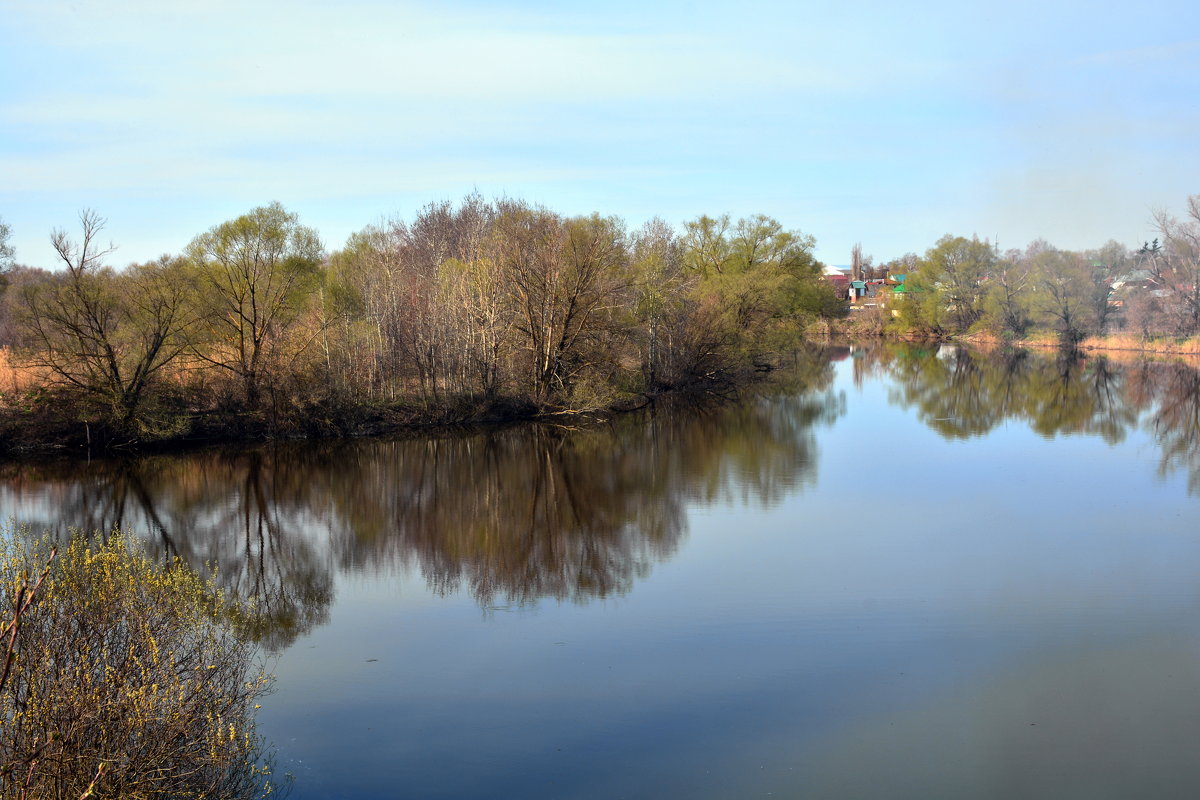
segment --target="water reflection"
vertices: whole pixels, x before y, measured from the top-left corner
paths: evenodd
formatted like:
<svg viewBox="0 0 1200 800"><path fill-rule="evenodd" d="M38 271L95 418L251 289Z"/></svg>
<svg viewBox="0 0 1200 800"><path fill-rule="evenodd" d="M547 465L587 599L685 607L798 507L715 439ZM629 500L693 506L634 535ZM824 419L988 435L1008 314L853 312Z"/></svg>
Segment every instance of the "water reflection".
<svg viewBox="0 0 1200 800"><path fill-rule="evenodd" d="M328 494L355 535L344 538L343 566L374 569L381 563L415 560L435 591L450 592L466 587L481 604L529 602L543 597L576 601L623 593L656 562L671 556L685 531L688 503L743 501L769 505L812 479L816 465L812 424L832 416L838 406L829 396L777 396L735 406L662 412L599 429L573 431L543 426L505 431L479 437L360 446L363 456L345 459L348 468Z"/></svg>
<svg viewBox="0 0 1200 800"><path fill-rule="evenodd" d="M483 607L551 598L576 602L624 593L657 562L672 556L686 530L686 508L693 503L741 502L768 507L815 480L815 424L832 422L844 409L844 401L826 390L833 374L827 353L802 353L777 392L738 402L652 410L599 427L526 426L474 435L392 441L363 441L222 449L179 457L155 456L133 460L0 468L0 508L36 530L111 530L118 527L148 534L165 557L178 556L194 566L214 565L222 586L260 609L253 633L270 647L281 648L328 617L336 572L390 573L415 566L436 593L469 591Z"/></svg>
<svg viewBox="0 0 1200 800"><path fill-rule="evenodd" d="M1022 351L988 353L955 347L936 349L892 345L870 350L861 355L859 371L885 373L894 381L888 397L892 403L915 410L920 420L945 438L956 439L982 436L1007 421L1020 421L1047 438L1066 433L1094 435L1113 445L1140 427L1149 431L1161 449L1160 474L1165 476L1179 469L1187 470L1190 493L1200 494L1200 369L1182 361L1136 360L1123 364L1102 356L1071 354L1046 355Z"/></svg>
<svg viewBox="0 0 1200 800"><path fill-rule="evenodd" d="M1188 471L1189 493L1200 495L1200 371L1181 364L1172 364L1159 371L1167 373L1158 383L1158 396L1148 423L1162 452L1160 463L1160 474L1168 474L1179 468Z"/></svg>
<svg viewBox="0 0 1200 800"><path fill-rule="evenodd" d="M690 505L739 503L767 509L814 482L817 473L814 429L845 413L845 398L829 390L834 366L849 349L804 351L773 393L734 402L652 410L597 427L526 426L474 435L224 449L188 455L99 462L0 466L0 511L42 531L133 529L148 536L165 557L178 556L194 566L214 565L224 588L258 607L255 636L275 649L327 620L337 572L389 574L415 569L436 593L469 592L484 608L552 599L579 602L621 594L680 547ZM1044 436L1087 433L1115 444L1140 427L1158 444L1160 475L1186 470L1190 491L1200 495L1200 371L1180 361L1134 361L1123 365L1104 358L889 345L854 352L853 377L887 376L891 403L914 410L919 421L950 440L980 436L1009 421L1020 421Z"/></svg>
<svg viewBox="0 0 1200 800"><path fill-rule="evenodd" d="M215 567L222 588L253 604L259 612L251 622L255 638L272 648L282 647L325 620L332 593L332 574L318 535L323 526L322 508L301 500L308 482L303 449L285 448L215 451L183 457L161 456L86 464L65 462L33 469L7 464L0 474L5 484L0 503L33 531L51 530L61 534L72 528L103 533L119 528L147 536L166 558L177 556L195 568Z"/></svg>
<svg viewBox="0 0 1200 800"><path fill-rule="evenodd" d="M946 438L980 437L1008 420L1021 420L1046 438L1065 433L1086 433L1100 436L1110 444L1120 441L1137 421L1139 408L1124 395L1122 371L1103 357L1083 359L1079 354L1040 355L1021 350L989 353L948 346L936 351L909 347L890 347L871 352L874 364L890 373L896 383L889 397L894 404L916 409L920 420Z"/></svg>

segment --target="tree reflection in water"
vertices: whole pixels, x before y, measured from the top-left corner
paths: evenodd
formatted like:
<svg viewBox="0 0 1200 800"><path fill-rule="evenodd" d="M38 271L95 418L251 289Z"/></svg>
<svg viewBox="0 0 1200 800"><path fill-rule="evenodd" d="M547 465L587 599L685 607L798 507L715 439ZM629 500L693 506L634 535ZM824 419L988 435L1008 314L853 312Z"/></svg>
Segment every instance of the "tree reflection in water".
<svg viewBox="0 0 1200 800"><path fill-rule="evenodd" d="M934 349L893 345L866 352L863 369L889 374L894 382L889 399L895 404L916 410L920 420L946 438L980 437L1010 419L1024 422L1047 438L1062 434L1096 434L1112 445L1123 440L1129 432L1141 427L1150 433L1161 449L1159 473L1164 476L1180 468L1188 471L1189 492L1200 495L1200 368L1180 360L1134 360L1128 363L1115 362L1103 356L1072 354L1045 355L1022 351L987 353L956 347Z"/></svg>
<svg viewBox="0 0 1200 800"><path fill-rule="evenodd" d="M1159 473L1165 475L1179 469L1187 469L1189 493L1200 496L1200 370L1180 363L1158 365L1158 380L1153 382L1156 389L1156 401L1148 423L1161 450Z"/></svg>
<svg viewBox="0 0 1200 800"><path fill-rule="evenodd" d="M1110 443L1119 442L1137 421L1138 409L1123 393L1121 371L1104 358L1085 359L1067 354L1048 357L1020 350L989 354L958 347L943 348L936 353L896 347L879 350L875 357L896 381L889 398L896 405L916 408L920 420L946 438L965 438L984 435L1006 421L1015 419L1026 422L1033 430L1048 438L1064 432L1097 434Z"/></svg>
<svg viewBox="0 0 1200 800"><path fill-rule="evenodd" d="M435 592L469 591L483 607L549 598L578 602L621 594L680 546L691 505L736 502L770 507L815 481L815 427L835 421L845 411L845 398L830 391L832 350L803 351L772 393L755 393L735 402L659 408L586 428L528 425L469 435L218 449L185 456L158 456L87 464L9 465L0 468L0 505L36 530L111 530L118 527L142 533L167 557L178 556L197 568L214 565L221 585L259 608L252 633L270 648L282 648L327 617L337 571L390 574L416 568ZM1188 470L1190 491L1200 494L1200 371L1179 361L1115 363L1100 357L1055 357L1023 352L987 354L966 349L890 345L856 352L853 376L888 375L892 403L915 409L919 420L947 438L982 436L1008 420L1020 420L1044 436L1087 433L1115 444L1140 425L1161 447L1160 473Z"/></svg>
<svg viewBox="0 0 1200 800"><path fill-rule="evenodd" d="M657 562L672 556L686 531L688 505L732 500L769 506L815 480L815 425L834 421L844 410L844 401L826 391L833 373L826 352L802 352L776 390L733 402L664 407L577 430L562 426L528 425L470 435L218 449L189 455L36 467L9 465L3 468L0 500L36 529L130 530L147 534L165 557L178 556L195 567L216 566L219 584L260 609L252 633L268 647L280 649L327 617L336 571L389 573L415 566L435 592L470 591L481 605L532 603L544 597L578 602L624 593Z"/></svg>
<svg viewBox="0 0 1200 800"><path fill-rule="evenodd" d="M255 639L272 649L283 648L299 635L324 621L332 595L332 580L318 534L322 520L312 505L293 502L305 483L304 471L274 448L204 452L184 457L160 456L79 464L70 461L35 470L7 465L3 473L8 494L17 496L8 504L21 508L20 495L37 496L43 500L21 518L34 531L51 530L63 535L71 528L104 534L118 528L144 536L165 558L178 557L199 571L214 567L220 586L234 595L251 602L258 612L249 622Z"/></svg>

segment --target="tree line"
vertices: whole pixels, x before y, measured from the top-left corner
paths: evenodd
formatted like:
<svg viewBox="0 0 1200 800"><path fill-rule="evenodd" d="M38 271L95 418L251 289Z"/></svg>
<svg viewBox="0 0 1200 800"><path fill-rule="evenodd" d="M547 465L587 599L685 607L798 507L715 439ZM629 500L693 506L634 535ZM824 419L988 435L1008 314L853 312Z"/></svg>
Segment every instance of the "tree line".
<svg viewBox="0 0 1200 800"><path fill-rule="evenodd" d="M891 304L896 314L895 328L904 332L940 336L982 331L1017 340L1036 330L1054 332L1064 345L1075 345L1087 336L1124 332L1144 337L1200 335L1200 194L1188 199L1186 217L1181 220L1163 211L1153 216L1158 237L1134 251L1114 241L1092 250L1072 251L1057 248L1041 239L1024 248L1001 252L994 243L960 236L944 236L921 257L912 254L884 265L887 272L905 274L903 298Z"/></svg>
<svg viewBox="0 0 1200 800"><path fill-rule="evenodd" d="M343 249L327 254L317 233L276 202L200 233L181 253L117 269L109 264L114 249L100 240L106 222L96 211L82 211L77 232L53 232L58 271L13 266L6 270L4 336L21 365L38 377L36 390L6 397L11 411L73 413L73 424L97 425L105 436L149 439L194 434L199 420L219 418L255 432L314 426L336 429L371 409L447 418L603 408L661 392L736 378L742 372L769 367L804 325L844 310L813 255L814 239L763 215L740 219L702 216L677 230L656 218L632 232L617 216L567 216L523 201L470 196L458 203L432 203L410 219L391 218L352 234Z"/></svg>

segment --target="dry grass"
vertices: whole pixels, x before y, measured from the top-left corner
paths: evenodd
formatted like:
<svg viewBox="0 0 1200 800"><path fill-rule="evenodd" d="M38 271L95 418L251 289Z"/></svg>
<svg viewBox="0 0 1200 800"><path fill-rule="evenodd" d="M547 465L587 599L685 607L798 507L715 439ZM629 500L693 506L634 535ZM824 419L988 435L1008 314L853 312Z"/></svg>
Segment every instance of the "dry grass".
<svg viewBox="0 0 1200 800"><path fill-rule="evenodd" d="M25 367L15 362L9 348L0 346L0 393L17 392L45 384L46 378L44 371L36 368Z"/></svg>
<svg viewBox="0 0 1200 800"><path fill-rule="evenodd" d="M1025 340L1020 343L1024 346L1046 348L1058 348L1062 346L1061 340L1058 334L1053 332L1039 332L1027 336Z"/></svg>
<svg viewBox="0 0 1200 800"><path fill-rule="evenodd" d="M1145 339L1138 336L1123 334L1116 334L1100 337L1087 337L1080 345L1081 349L1096 350L1132 351L1178 355L1200 355L1200 336L1188 338L1161 338Z"/></svg>

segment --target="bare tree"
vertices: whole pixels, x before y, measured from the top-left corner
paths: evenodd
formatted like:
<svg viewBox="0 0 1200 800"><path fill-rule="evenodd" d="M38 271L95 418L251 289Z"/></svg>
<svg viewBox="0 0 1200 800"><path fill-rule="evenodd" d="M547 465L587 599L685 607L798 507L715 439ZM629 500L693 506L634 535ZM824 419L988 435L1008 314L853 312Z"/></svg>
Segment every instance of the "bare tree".
<svg viewBox="0 0 1200 800"><path fill-rule="evenodd" d="M13 265L14 261L15 250L9 242L11 231L10 226L0 220L0 275L7 272Z"/></svg>
<svg viewBox="0 0 1200 800"><path fill-rule="evenodd" d="M519 321L517 328L524 341L530 389L538 401L565 400L583 371L596 365L597 345L622 290L627 284L628 251L620 220L595 216L565 220L547 210L505 200L500 205L496 228L497 261L509 299L514 304Z"/></svg>
<svg viewBox="0 0 1200 800"><path fill-rule="evenodd" d="M1185 334L1200 332L1200 194L1188 197L1186 218L1181 221L1161 210L1154 215L1155 225L1162 239L1161 246L1144 245L1139 255L1155 283L1167 293L1178 321L1179 332Z"/></svg>
<svg viewBox="0 0 1200 800"><path fill-rule="evenodd" d="M117 273L102 262L116 248L98 244L98 237L106 222L94 210L80 212L81 240L75 241L63 230L55 230L50 241L66 270L47 281L31 282L22 288L23 302L21 323L32 346L25 359L32 366L45 368L61 383L77 389L109 406L117 422L128 427L138 420L148 389L157 374L182 352L183 302L187 291L178 262L167 257Z"/></svg>
<svg viewBox="0 0 1200 800"><path fill-rule="evenodd" d="M642 344L642 366L648 388L653 389L675 378L679 328L672 324L682 313L686 292L697 280L696 276L686 274L682 267L680 243L673 229L659 217L646 223L634 236L632 253L633 283L632 309Z"/></svg>

